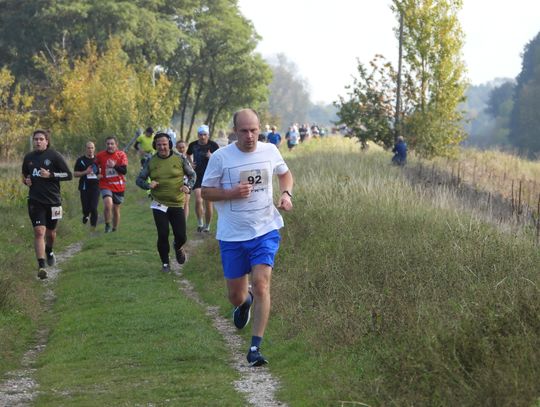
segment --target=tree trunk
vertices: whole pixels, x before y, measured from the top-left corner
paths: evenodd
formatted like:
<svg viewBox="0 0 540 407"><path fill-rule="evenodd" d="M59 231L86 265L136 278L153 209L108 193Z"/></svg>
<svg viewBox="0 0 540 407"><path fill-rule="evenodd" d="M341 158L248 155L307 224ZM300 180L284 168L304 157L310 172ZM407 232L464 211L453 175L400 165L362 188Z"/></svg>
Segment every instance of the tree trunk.
<svg viewBox="0 0 540 407"><path fill-rule="evenodd" d="M400 16L399 39L398 66L396 92L396 97L395 118L394 127L395 137L396 141L401 134L400 124L401 104L401 88L402 84L401 82L402 70L403 48L403 27L404 23L403 10L400 10Z"/></svg>
<svg viewBox="0 0 540 407"><path fill-rule="evenodd" d="M187 141L186 137L185 139L184 129L186 114L188 103L189 98L189 94L191 90L191 79L187 79L181 92L181 97L180 102L181 106L180 115L180 138Z"/></svg>
<svg viewBox="0 0 540 407"><path fill-rule="evenodd" d="M195 120L196 114L198 113L199 109L199 105L200 101L204 88L201 83L201 85L197 91L197 93L192 110L190 124L188 132L188 138L190 134L191 134Z"/></svg>

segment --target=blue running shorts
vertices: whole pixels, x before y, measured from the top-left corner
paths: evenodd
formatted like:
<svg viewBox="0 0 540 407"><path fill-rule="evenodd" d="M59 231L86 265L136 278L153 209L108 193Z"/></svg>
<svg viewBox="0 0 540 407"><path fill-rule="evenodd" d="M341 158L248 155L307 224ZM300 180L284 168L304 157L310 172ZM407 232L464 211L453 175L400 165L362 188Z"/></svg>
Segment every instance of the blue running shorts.
<svg viewBox="0 0 540 407"><path fill-rule="evenodd" d="M241 277L251 272L252 267L256 265L263 264L273 267L275 256L279 248L281 238L278 230L273 230L263 235L247 241L232 242L226 241L219 241L224 277L227 279L233 279Z"/></svg>

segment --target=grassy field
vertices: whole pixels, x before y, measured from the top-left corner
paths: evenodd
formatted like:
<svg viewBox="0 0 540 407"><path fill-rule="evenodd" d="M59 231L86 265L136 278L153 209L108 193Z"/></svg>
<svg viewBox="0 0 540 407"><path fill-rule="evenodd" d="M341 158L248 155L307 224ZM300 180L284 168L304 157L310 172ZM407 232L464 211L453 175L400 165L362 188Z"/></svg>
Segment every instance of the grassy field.
<svg viewBox="0 0 540 407"><path fill-rule="evenodd" d="M213 327L203 308L181 294L172 275L160 273L161 265L155 249L155 232L148 201L141 191L131 191L131 202L125 207L124 216L119 231L108 235L101 234L87 240L81 252L65 265L61 280L56 289L57 301L51 323L55 327L46 350L39 361L38 381L40 385L40 395L36 402L38 406L74 405L78 406L155 405L212 405L237 406L243 404L242 396L236 392L231 384L237 377L237 373L229 366L228 355L220 335ZM133 202L136 193L140 202Z"/></svg>
<svg viewBox="0 0 540 407"><path fill-rule="evenodd" d="M33 230L27 213L26 204L27 188L21 182L20 163L8 165L4 163L0 167L0 222L0 259L0 325L0 375L13 368L19 364L21 355L28 347L33 338L41 312L42 285L36 280L37 266L33 249ZM64 219L60 221L58 230L59 236L55 250L59 251L70 243L83 237L83 231L79 224L79 206L77 187L75 182L62 183Z"/></svg>
<svg viewBox="0 0 540 407"><path fill-rule="evenodd" d="M426 164L432 165L451 173L456 181L459 177L459 182L465 182L472 186L494 194L498 194L510 201L516 212L525 206L537 212L540 201L540 161L532 161L521 159L517 156L494 150L483 151L472 149L462 149L457 157L453 160L436 158Z"/></svg>
<svg viewBox="0 0 540 407"><path fill-rule="evenodd" d="M286 225L273 279L273 311L263 346L273 374L283 383L278 398L291 406L389 405L442 406L537 405L540 401L540 251L530 236L534 231L506 227L500 222L489 222L459 202L459 196L444 186L432 186L431 192L411 183L400 169L389 165L390 154L373 149L363 154L351 140L331 138L303 145L284 155L295 176L294 211L284 215ZM228 366L224 345L199 306L182 297L172 279L160 275L149 209L141 203L142 192L131 189L123 213L122 227L116 235L83 236L78 212L64 222L58 242L84 241L83 251L67 263L55 289L58 299L48 322L53 329L49 344L39 360L38 379L42 393L35 405L44 406L71 405L244 405L241 397L230 386L237 374ZM26 344L17 343L19 333L29 340L39 314L40 284L35 280L29 223L23 205L9 206L11 227L4 233L11 249L1 249L13 264L8 267L1 265L2 281L17 296L9 295L1 309L0 340L12 345L0 354L2 370L15 365ZM217 245L214 239L207 239L183 270L206 303L219 306L224 316L229 316ZM24 233L13 233L24 224ZM248 342L249 331L242 334Z"/></svg>
<svg viewBox="0 0 540 407"><path fill-rule="evenodd" d="M361 154L356 145L344 140L328 140L300 148L286 157L296 177L294 212L285 215L286 226L273 280L273 315L267 335L265 353L271 361L272 370L286 382L281 396L292 405L340 405L341 401L381 405L533 405L540 395L540 299L538 295L540 253L526 230L517 235L483 222L460 206L456 196L447 187L430 193L412 187L398 169L390 166L388 153L376 152ZM193 266L189 275L210 302L222 293L216 255L213 266ZM215 252L215 243L209 242L208 253Z"/></svg>

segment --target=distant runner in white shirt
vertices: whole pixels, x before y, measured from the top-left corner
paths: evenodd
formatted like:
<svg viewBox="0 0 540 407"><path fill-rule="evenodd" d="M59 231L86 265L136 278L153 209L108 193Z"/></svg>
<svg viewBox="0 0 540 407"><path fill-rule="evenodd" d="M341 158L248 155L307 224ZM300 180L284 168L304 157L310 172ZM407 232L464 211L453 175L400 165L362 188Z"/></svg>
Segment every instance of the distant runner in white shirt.
<svg viewBox="0 0 540 407"><path fill-rule="evenodd" d="M251 366L259 366L268 363L259 350L270 313L270 285L271 275L280 240L279 230L283 225L283 220L277 209L292 210L292 199L293 177L276 146L272 144L257 142L260 131L260 123L258 115L253 109L244 109L235 113L233 117L234 130L237 136L237 141L216 151L210 158L202 183L202 198L214 202L218 215L217 232L216 237L219 241L223 268L227 284L229 300L235 307L233 314L235 326L240 330L249 323L251 307L253 304L252 342L246 358ZM273 202L272 174L278 177L280 191L277 208ZM249 291L249 274L251 274L252 292Z"/></svg>

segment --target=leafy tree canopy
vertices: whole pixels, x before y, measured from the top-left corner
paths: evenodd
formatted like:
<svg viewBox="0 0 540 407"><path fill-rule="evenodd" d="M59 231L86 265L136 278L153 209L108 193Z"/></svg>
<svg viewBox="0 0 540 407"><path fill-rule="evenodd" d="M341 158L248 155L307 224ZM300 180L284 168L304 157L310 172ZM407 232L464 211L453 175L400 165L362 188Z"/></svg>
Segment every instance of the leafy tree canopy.
<svg viewBox="0 0 540 407"><path fill-rule="evenodd" d="M0 59L12 69L16 76L30 74L32 56L40 52L50 52L56 44L66 50L71 57L81 56L88 40L94 40L99 50L103 50L107 41L112 34L121 38L122 45L132 60L142 60L152 62L163 60L173 53L183 33L177 23L184 18L187 10L192 10L194 2L189 0L147 0L143 1L89 0L0 0Z"/></svg>
<svg viewBox="0 0 540 407"><path fill-rule="evenodd" d="M137 68L131 64L118 39L112 37L103 53L98 52L96 44L88 43L83 56L77 58L72 66L66 62L68 58L61 54L52 62L43 54L38 59L38 64L53 85L54 93L48 106L50 125L55 135L55 144L66 150L77 151L88 140L94 140L101 144L107 136L116 135L123 144L130 139L135 129L142 127L148 123L155 123L156 127L168 127L172 116L174 97L171 97L171 84L163 74L154 82L149 72L143 68Z"/></svg>
<svg viewBox="0 0 540 407"><path fill-rule="evenodd" d="M540 33L525 46L525 50L523 54L522 69L517 78L517 83L515 89L515 99L510 122L510 142L522 152L533 156L540 153L540 115L537 113L540 112Z"/></svg>
<svg viewBox="0 0 540 407"><path fill-rule="evenodd" d="M30 133L34 118L30 111L31 106L33 101L33 97L21 91L20 85L15 83L15 78L9 70L5 67L0 70L0 157L3 159L10 159L17 151L15 150L21 146L25 145L24 140Z"/></svg>

